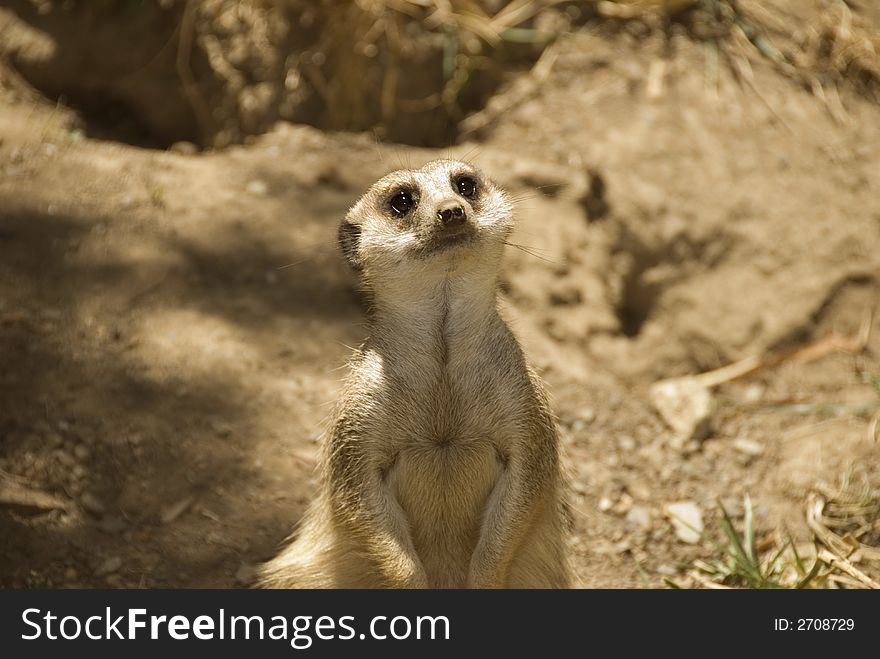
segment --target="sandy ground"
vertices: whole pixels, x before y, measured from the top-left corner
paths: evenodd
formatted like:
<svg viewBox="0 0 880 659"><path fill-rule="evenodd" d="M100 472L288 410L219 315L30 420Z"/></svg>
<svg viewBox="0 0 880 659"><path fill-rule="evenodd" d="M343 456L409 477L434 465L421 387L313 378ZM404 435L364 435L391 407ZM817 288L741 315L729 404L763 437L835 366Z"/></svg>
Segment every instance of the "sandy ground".
<svg viewBox="0 0 880 659"><path fill-rule="evenodd" d="M766 67L756 67L752 85L737 84L723 68L716 85L706 81L704 48L683 39L664 45L585 36L570 41L537 92L521 98L474 141L443 151L380 144L368 136L326 133L285 123L249 144L200 155L146 149L84 137L72 112L48 103L8 76L0 94L0 472L9 481L54 497L55 505L0 506L0 586L224 587L248 584L254 564L273 555L315 492L315 456L352 347L363 339L363 317L354 284L334 246L337 223L364 189L383 172L449 154L474 160L518 198L516 241L531 253L510 248L503 278L503 309L551 391L571 466L575 527L572 545L581 586L653 587L680 577L688 562L713 555L711 543L681 543L664 513L665 504L690 500L702 510L710 535L716 531L717 499L740 514L742 495L751 495L761 535L785 530L805 539L804 500L811 488L852 471L877 475L880 444L867 436L868 424L880 408L880 319L864 353L782 365L720 388L710 437L680 446L649 404L647 388L659 378L703 372L748 356L792 348L837 332L853 336L880 298L880 108L845 90L846 122L836 122L816 98Z"/></svg>

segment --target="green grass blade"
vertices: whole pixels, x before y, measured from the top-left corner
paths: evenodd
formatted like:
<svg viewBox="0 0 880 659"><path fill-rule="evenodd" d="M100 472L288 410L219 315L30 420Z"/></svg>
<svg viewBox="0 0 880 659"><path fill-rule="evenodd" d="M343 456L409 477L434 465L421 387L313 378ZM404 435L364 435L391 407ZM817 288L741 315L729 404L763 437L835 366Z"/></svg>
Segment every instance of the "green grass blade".
<svg viewBox="0 0 880 659"><path fill-rule="evenodd" d="M806 576L807 571L803 561L797 549L796 544L789 534L789 542L792 548L793 553L798 570L802 576Z"/></svg>
<svg viewBox="0 0 880 659"><path fill-rule="evenodd" d="M821 567L821 562L817 557L810 571L796 584L795 589L803 589L807 587L818 574Z"/></svg>
<svg viewBox="0 0 880 659"><path fill-rule="evenodd" d="M764 581L760 572L750 559L736 531L731 517L719 499L718 505L722 513L721 527L729 542L728 553L734 561L736 567L741 577L745 579L751 587L758 588L764 586Z"/></svg>

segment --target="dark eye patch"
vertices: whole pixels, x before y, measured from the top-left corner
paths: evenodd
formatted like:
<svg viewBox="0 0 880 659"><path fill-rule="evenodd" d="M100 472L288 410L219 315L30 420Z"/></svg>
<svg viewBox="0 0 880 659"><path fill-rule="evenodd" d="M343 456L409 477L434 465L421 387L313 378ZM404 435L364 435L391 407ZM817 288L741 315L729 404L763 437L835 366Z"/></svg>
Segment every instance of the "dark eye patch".
<svg viewBox="0 0 880 659"><path fill-rule="evenodd" d="M415 204L415 199L412 190L399 190L393 195L389 201L389 207L393 215L397 217L402 218L414 208Z"/></svg>
<svg viewBox="0 0 880 659"><path fill-rule="evenodd" d="M453 179L454 187L457 193L466 198L471 199L476 196L478 187L476 179L467 175L463 175Z"/></svg>

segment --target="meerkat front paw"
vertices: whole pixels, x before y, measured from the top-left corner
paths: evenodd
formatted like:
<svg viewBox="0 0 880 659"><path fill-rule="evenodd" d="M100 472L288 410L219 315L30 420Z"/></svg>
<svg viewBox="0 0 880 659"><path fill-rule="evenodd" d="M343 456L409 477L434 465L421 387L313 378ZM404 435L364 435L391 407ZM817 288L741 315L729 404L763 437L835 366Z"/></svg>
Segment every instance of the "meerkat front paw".
<svg viewBox="0 0 880 659"><path fill-rule="evenodd" d="M408 589L423 589L428 588L428 579L425 569L417 559L410 559L409 558L399 560L385 570L386 576L386 581L391 588Z"/></svg>
<svg viewBox="0 0 880 659"><path fill-rule="evenodd" d="M401 587L405 589L427 589L429 586L427 576L423 570L405 580L405 583Z"/></svg>
<svg viewBox="0 0 880 659"><path fill-rule="evenodd" d="M397 582L394 587L402 589L424 589L428 588L428 581L427 576L424 570L419 570L405 576L399 576L394 580Z"/></svg>

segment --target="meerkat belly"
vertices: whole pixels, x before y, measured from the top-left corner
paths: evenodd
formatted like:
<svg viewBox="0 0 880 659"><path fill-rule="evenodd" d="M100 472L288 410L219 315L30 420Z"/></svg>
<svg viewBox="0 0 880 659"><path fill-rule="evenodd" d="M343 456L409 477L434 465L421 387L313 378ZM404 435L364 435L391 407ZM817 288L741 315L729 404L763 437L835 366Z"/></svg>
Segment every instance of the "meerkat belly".
<svg viewBox="0 0 880 659"><path fill-rule="evenodd" d="M402 450L389 477L399 503L406 514L415 548L426 570L430 587L465 587L472 554L477 544L485 504L501 472L501 466L493 447L487 439L470 441L420 442Z"/></svg>

